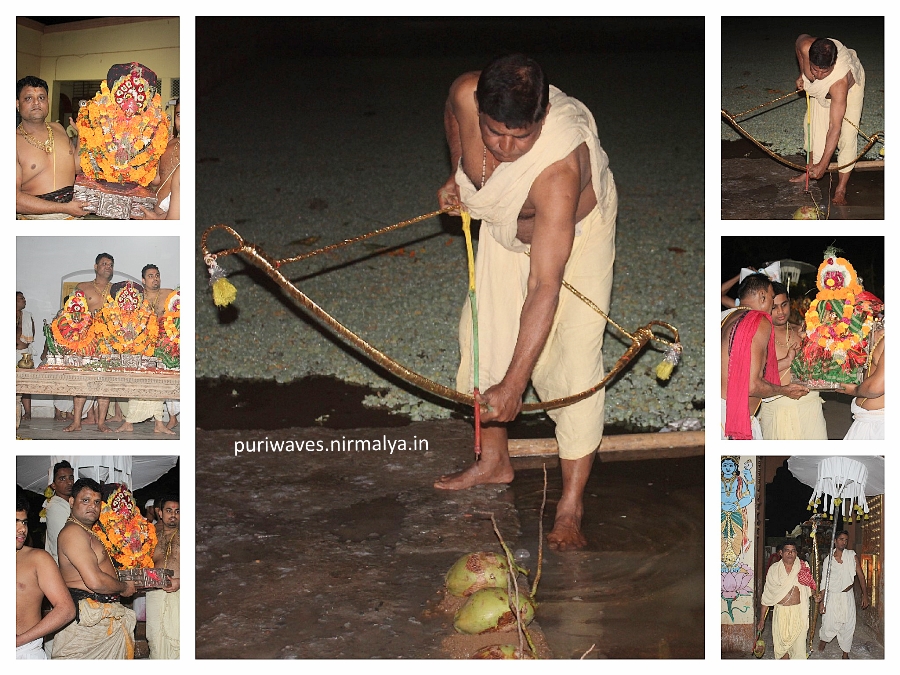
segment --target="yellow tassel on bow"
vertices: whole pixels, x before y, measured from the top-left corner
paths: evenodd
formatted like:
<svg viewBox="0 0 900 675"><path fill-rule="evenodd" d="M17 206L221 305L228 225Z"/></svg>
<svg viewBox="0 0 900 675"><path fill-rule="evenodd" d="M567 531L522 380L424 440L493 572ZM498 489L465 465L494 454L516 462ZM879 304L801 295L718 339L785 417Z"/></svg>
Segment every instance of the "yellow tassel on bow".
<svg viewBox="0 0 900 675"><path fill-rule="evenodd" d="M223 307L230 305L236 298L236 289L234 285L223 277L216 280L213 284L213 299L216 306Z"/></svg>
<svg viewBox="0 0 900 675"><path fill-rule="evenodd" d="M656 366L656 377L660 380L665 381L669 379L674 369L674 365L667 360L665 360Z"/></svg>

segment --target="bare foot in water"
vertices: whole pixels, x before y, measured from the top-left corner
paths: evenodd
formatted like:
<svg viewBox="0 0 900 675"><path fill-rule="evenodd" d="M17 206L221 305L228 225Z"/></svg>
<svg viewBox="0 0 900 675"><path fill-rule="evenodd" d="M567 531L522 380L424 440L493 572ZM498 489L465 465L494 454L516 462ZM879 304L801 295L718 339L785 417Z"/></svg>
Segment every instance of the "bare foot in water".
<svg viewBox="0 0 900 675"><path fill-rule="evenodd" d="M581 513L566 509L559 503L553 529L547 536L548 544L551 549L557 551L567 551L581 549L587 545L587 541L580 529L581 519Z"/></svg>
<svg viewBox="0 0 900 675"><path fill-rule="evenodd" d="M836 205L847 205L846 195L846 191L838 188L835 192L832 203Z"/></svg>
<svg viewBox="0 0 900 675"><path fill-rule="evenodd" d="M514 472L507 456L504 460L490 462L483 457L463 471L443 476L434 483L434 488L446 490L459 490L482 484L507 484L513 480Z"/></svg>
<svg viewBox="0 0 900 675"><path fill-rule="evenodd" d="M805 183L806 179L806 173L802 173L789 179L789 182L796 183Z"/></svg>

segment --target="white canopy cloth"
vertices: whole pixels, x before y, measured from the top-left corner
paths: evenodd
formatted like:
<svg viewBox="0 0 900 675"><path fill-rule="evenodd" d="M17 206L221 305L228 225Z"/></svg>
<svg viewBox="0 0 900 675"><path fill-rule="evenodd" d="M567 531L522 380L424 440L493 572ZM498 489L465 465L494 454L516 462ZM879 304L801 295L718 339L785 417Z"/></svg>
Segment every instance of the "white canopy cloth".
<svg viewBox="0 0 900 675"><path fill-rule="evenodd" d="M30 491L41 493L53 481L52 472L55 463L66 460L71 464L74 470L75 480L82 478L90 478L103 483L125 483L132 492L157 480L176 464L178 456L70 456L17 456L16 461L16 480L18 485Z"/></svg>
<svg viewBox="0 0 900 675"><path fill-rule="evenodd" d="M803 456L791 456L788 461L789 470L798 480L814 488L814 493L810 501L814 504L821 496L825 513L832 513L833 507L829 501L839 497L841 513L845 516L852 514L853 504L857 504L868 514L868 507L865 497L884 494L884 458L868 456L847 457Z"/></svg>

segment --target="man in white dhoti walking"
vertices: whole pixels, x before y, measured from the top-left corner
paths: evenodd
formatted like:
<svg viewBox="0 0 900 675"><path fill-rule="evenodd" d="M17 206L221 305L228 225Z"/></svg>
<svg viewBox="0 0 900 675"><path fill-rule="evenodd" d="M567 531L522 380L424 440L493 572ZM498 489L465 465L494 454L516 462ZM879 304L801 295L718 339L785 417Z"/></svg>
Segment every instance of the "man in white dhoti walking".
<svg viewBox="0 0 900 675"><path fill-rule="evenodd" d="M859 582L862 592L861 608L866 609L869 605L867 586L856 552L848 549L849 535L845 529L835 539L833 552L823 561L822 576L823 583L828 582L827 606L824 602L819 604L819 610L822 614L822 623L819 634L820 638L818 649L824 651L826 644L836 637L843 654L842 659L849 659L856 623L856 604L853 589L855 580Z"/></svg>

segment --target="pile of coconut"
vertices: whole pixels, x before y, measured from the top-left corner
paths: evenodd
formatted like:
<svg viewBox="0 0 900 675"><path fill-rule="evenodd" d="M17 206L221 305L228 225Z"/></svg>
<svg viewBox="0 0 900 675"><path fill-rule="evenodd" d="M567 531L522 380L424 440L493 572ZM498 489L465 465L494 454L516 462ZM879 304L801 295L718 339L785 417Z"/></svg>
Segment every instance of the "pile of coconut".
<svg viewBox="0 0 900 675"><path fill-rule="evenodd" d="M538 655L545 656L549 653L542 635L535 635L527 628L534 618L536 605L524 579L529 572L517 566L511 557L491 552L477 552L461 556L444 577L447 595L443 604L446 611L455 611L453 625L458 634L469 636L483 636L484 639L465 641L473 645L489 643L463 656L479 659L529 659Z"/></svg>

